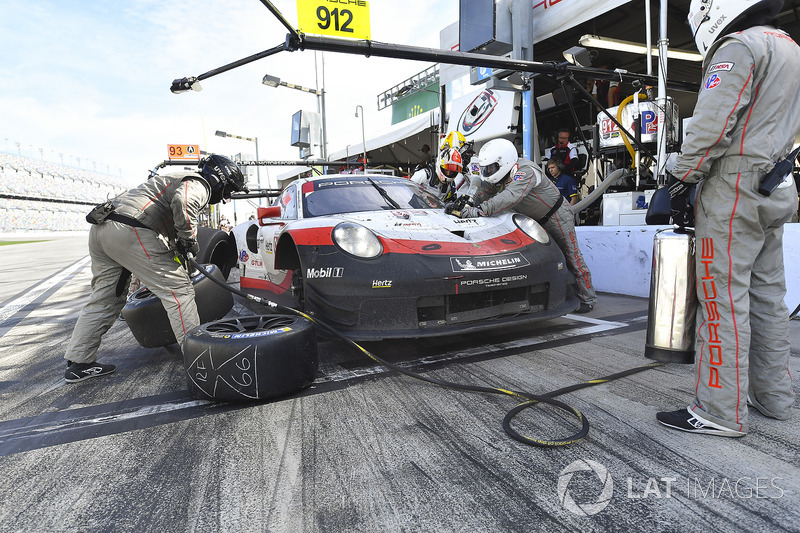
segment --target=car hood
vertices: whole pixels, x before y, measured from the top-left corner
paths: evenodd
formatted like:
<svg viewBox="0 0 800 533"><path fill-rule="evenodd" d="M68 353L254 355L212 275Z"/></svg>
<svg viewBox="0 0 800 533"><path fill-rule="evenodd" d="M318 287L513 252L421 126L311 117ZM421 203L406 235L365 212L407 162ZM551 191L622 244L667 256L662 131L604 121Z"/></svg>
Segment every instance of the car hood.
<svg viewBox="0 0 800 533"><path fill-rule="evenodd" d="M486 241L502 237L508 237L513 233L518 233L510 212L488 217L470 218L462 219L446 214L441 210L408 209L373 212L357 213L333 216L330 218L338 218L363 225L382 237L399 241L474 242ZM520 241L519 236L515 235L513 240Z"/></svg>

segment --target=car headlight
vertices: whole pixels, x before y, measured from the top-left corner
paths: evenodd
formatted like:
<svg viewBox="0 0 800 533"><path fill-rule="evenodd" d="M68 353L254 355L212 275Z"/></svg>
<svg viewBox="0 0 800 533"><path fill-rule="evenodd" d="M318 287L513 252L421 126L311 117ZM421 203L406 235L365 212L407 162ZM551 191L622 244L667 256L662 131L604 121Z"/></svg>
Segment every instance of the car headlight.
<svg viewBox="0 0 800 533"><path fill-rule="evenodd" d="M334 243L347 253L362 258L373 258L382 254L383 250L382 244L375 234L370 230L360 225L349 222L344 222L337 225L333 230L332 235L332 239Z"/></svg>
<svg viewBox="0 0 800 533"><path fill-rule="evenodd" d="M545 244L549 243L550 239L549 234L534 220L522 214L513 214L513 220L516 226L535 241Z"/></svg>

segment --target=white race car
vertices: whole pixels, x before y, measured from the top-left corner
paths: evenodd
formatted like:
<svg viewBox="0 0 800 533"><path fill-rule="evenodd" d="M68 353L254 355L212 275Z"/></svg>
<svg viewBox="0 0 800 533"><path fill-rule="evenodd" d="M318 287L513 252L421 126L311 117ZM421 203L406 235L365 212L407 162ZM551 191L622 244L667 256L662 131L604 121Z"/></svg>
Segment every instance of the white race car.
<svg viewBox="0 0 800 533"><path fill-rule="evenodd" d="M570 312L578 308L574 276L568 271L562 252L537 222L521 214L509 212L489 217L462 219L445 214L440 200L408 179L378 175L330 175L296 180L286 187L271 207L259 208L257 219L234 227L241 290L286 306L295 307L333 326L356 341L445 335L553 318Z"/></svg>

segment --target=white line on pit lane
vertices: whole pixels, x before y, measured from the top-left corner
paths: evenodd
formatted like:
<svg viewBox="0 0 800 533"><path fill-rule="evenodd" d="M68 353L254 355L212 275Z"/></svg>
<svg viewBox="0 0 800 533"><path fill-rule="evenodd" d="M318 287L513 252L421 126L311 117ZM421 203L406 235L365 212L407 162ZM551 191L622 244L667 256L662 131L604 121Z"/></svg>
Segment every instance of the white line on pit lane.
<svg viewBox="0 0 800 533"><path fill-rule="evenodd" d="M0 326L6 320L50 289L62 281L74 272L83 268L90 262L90 257L87 256L73 264L54 276L46 280L21 296L0 308Z"/></svg>
<svg viewBox="0 0 800 533"><path fill-rule="evenodd" d="M410 367L421 364L425 365L463 358L492 351L520 347L525 347L581 335L594 334L627 326L624 322L606 321L583 316L565 315L564 318L588 324L587 325L566 331L514 341L476 347L472 349L446 353L397 364L404 367ZM208 405L215 403L205 400L191 400L182 402L159 404L141 407L133 410L91 417L66 420L37 426L26 426L25 431L34 434L42 434L123 421L156 414ZM380 364L356 370L343 370L318 376L311 387L327 382L345 381L356 377L386 373L392 371ZM0 434L0 441L16 438L18 430L13 430L4 434ZM58 382L53 388L64 386L63 382Z"/></svg>
<svg viewBox="0 0 800 533"><path fill-rule="evenodd" d="M445 353L413 360L409 362L394 363L401 367L413 367L421 364L426 365L459 359L504 349L533 346L542 343L584 335L599 333L628 326L628 323L608 321L578 315L566 314L564 318L589 324L589 325L565 331L497 344L483 345L471 349ZM314 385L327 382L343 381L357 377L382 374L392 371L381 365L377 365L351 370L342 370L337 365L328 372L322 370L327 370L320 367L320 374L314 382Z"/></svg>
<svg viewBox="0 0 800 533"><path fill-rule="evenodd" d="M0 442L10 441L16 438L28 438L32 436L105 424L122 421L206 405L214 403L206 400L190 400L176 403L167 403L140 407L132 410L95 416L77 418L46 423L38 425L34 424L11 430L0 434Z"/></svg>

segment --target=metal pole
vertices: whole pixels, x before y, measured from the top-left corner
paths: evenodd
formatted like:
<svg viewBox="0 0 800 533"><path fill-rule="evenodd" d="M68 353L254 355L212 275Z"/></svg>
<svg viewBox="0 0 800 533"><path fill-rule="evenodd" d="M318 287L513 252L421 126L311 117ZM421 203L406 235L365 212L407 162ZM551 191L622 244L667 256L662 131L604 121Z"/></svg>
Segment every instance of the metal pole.
<svg viewBox="0 0 800 533"><path fill-rule="evenodd" d="M321 52L321 65L322 82L321 86L317 78L317 89L318 109L321 115L322 123L322 158L327 160L327 129L326 118L325 95L325 75L324 52ZM316 50L315 52L315 71L316 69Z"/></svg>
<svg viewBox="0 0 800 533"><path fill-rule="evenodd" d="M321 103L322 129L323 142L322 151L322 157L327 161L328 157L327 144L327 125L326 114L325 93L324 84L318 96Z"/></svg>
<svg viewBox="0 0 800 533"><path fill-rule="evenodd" d="M669 41L667 37L667 0L661 0L660 6L659 23L659 39L658 43L659 55L658 87L657 94L658 120L657 163L657 183L662 184L666 183L666 150L667 120L667 111L666 107L667 101L666 95L667 75L667 49Z"/></svg>
<svg viewBox="0 0 800 533"><path fill-rule="evenodd" d="M254 137L255 143L255 152L257 162L259 160L258 141L257 137ZM260 166L257 166L257 178L258 188L261 189L260 170ZM259 207L261 204L261 199L259 199ZM268 185L269 187L269 182Z"/></svg>
<svg viewBox="0 0 800 533"><path fill-rule="evenodd" d="M358 111L360 107L361 111L362 133L362 145L363 151L364 169L364 173L366 173L367 167L366 143L365 140L364 116L364 111L362 105L356 105L356 116L358 116Z"/></svg>
<svg viewBox="0 0 800 533"><path fill-rule="evenodd" d="M513 28L512 32L513 48L512 55L513 59L532 63L533 57L533 46L532 23L533 11L528 4L526 9L524 2L513 1L509 7L512 13L512 22ZM528 80L529 88L521 93L522 105L522 137L523 141L522 156L541 165L541 156L538 145L538 127L536 122L535 107L533 103L533 79ZM505 4L501 3L497 4L498 9Z"/></svg>
<svg viewBox="0 0 800 533"><path fill-rule="evenodd" d="M553 64L504 58L482 54L417 47L371 41L350 41L343 39L303 35L301 38L289 34L285 43L274 48L229 64L192 78L175 79L171 88L175 93L190 90L192 81L206 79L280 51L315 50L378 57L384 57L460 65L510 69L522 72L561 75L572 73L597 79L621 80L623 82L632 82L638 80L647 85L654 85L658 82L651 76L600 69L571 66L558 66ZM668 87L696 94L699 89L699 83L667 80Z"/></svg>
<svg viewBox="0 0 800 533"><path fill-rule="evenodd" d="M651 0L644 0L645 4L645 12L646 44L647 52L646 57L647 73L648 77L652 75L652 50L651 27Z"/></svg>

